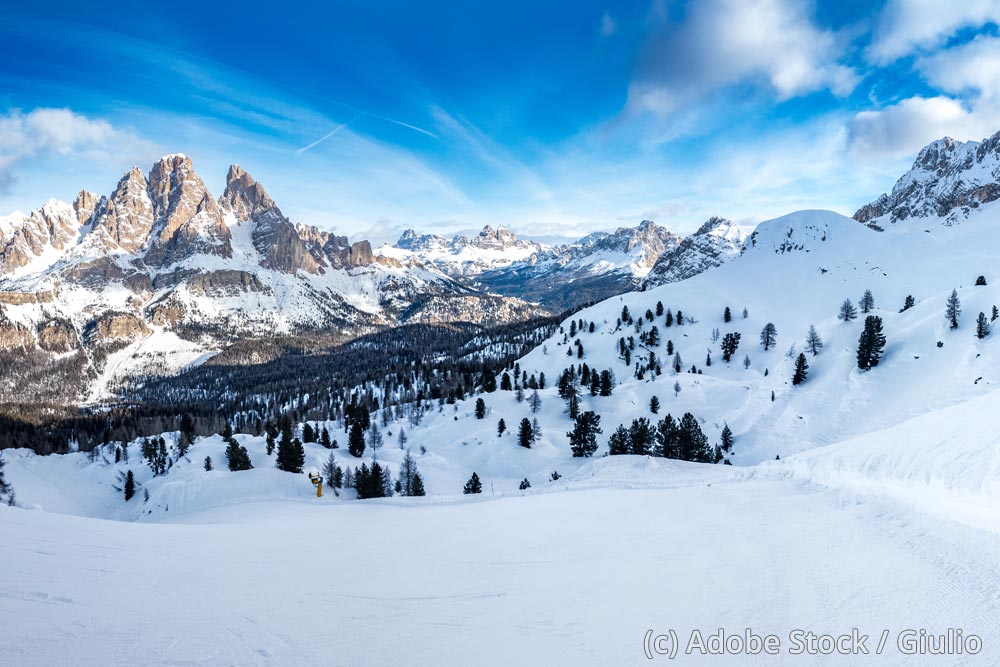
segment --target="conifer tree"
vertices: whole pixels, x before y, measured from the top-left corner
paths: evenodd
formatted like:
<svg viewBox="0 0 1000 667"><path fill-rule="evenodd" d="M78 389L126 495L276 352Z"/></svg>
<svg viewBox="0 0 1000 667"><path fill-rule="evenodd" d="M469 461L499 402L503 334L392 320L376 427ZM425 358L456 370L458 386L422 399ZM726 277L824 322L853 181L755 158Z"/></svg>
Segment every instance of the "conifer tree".
<svg viewBox="0 0 1000 667"><path fill-rule="evenodd" d="M724 335L722 339L721 347L723 355L723 360L727 362L731 361L733 355L738 348L741 337L740 332L731 332Z"/></svg>
<svg viewBox="0 0 1000 667"><path fill-rule="evenodd" d="M600 426L600 416L592 411L587 411L578 415L574 423L573 430L567 433L573 457L590 457L595 453L598 446L596 436L603 432Z"/></svg>
<svg viewBox="0 0 1000 667"><path fill-rule="evenodd" d="M654 395L650 400L650 413L656 414L659 412L660 404L658 397Z"/></svg>
<svg viewBox="0 0 1000 667"><path fill-rule="evenodd" d="M417 497L421 497L426 495L424 485L421 477L419 473L415 473L413 479L411 496Z"/></svg>
<svg viewBox="0 0 1000 667"><path fill-rule="evenodd" d="M287 431L283 426L281 440L279 441L276 460L276 467L282 471L301 474L305 460L304 448L302 442L297 438L291 438L290 420Z"/></svg>
<svg viewBox="0 0 1000 667"><path fill-rule="evenodd" d="M497 429L497 433L498 437L503 435L503 434L507 429L505 421L503 418L500 418L498 422Z"/></svg>
<svg viewBox="0 0 1000 667"><path fill-rule="evenodd" d="M608 370L602 370L600 374L600 390L599 395L603 397L611 396L613 389L613 380L611 372Z"/></svg>
<svg viewBox="0 0 1000 667"><path fill-rule="evenodd" d="M477 399L475 406L475 416L477 419L481 419L485 418L486 412L486 405L484 400L481 397Z"/></svg>
<svg viewBox="0 0 1000 667"><path fill-rule="evenodd" d="M331 451L321 470L321 474L325 480L326 484L331 488L335 488L335 474L337 467L335 456L333 452Z"/></svg>
<svg viewBox="0 0 1000 667"><path fill-rule="evenodd" d="M655 443L653 450L653 455L668 458L678 458L676 430L677 427L672 415L668 414L656 424Z"/></svg>
<svg viewBox="0 0 1000 667"><path fill-rule="evenodd" d="M990 332L990 324L984 312L980 312L977 319L976 336L980 339L985 338Z"/></svg>
<svg viewBox="0 0 1000 667"><path fill-rule="evenodd" d="M612 434L609 439L608 446L610 455L622 455L629 454L631 449L628 429L623 425L619 425Z"/></svg>
<svg viewBox="0 0 1000 667"><path fill-rule="evenodd" d="M206 456L204 460L204 471L213 471L213 464L212 460L210 456Z"/></svg>
<svg viewBox="0 0 1000 667"><path fill-rule="evenodd" d="M915 301L912 295L907 295L904 300L904 304L902 308L899 312L903 312L911 308L915 305Z"/></svg>
<svg viewBox="0 0 1000 667"><path fill-rule="evenodd" d="M0 452L0 496L6 495L12 493L12 487L9 483L5 481L4 470L6 464L2 452Z"/></svg>
<svg viewBox="0 0 1000 667"><path fill-rule="evenodd" d="M647 455L651 453L652 447L655 441L655 431L652 425L644 416L633 420L628 432L630 453L636 455Z"/></svg>
<svg viewBox="0 0 1000 667"><path fill-rule="evenodd" d="M730 307L726 306L724 310L723 316L724 322L728 323L731 322L732 316L731 312Z"/></svg>
<svg viewBox="0 0 1000 667"><path fill-rule="evenodd" d="M838 318L845 322L851 321L857 318L857 310L849 299L845 299L841 306Z"/></svg>
<svg viewBox="0 0 1000 667"><path fill-rule="evenodd" d="M957 290L953 289L946 302L946 309L945 318L949 321L951 329L957 329L959 326L959 318L961 314L961 309L960 300L957 293Z"/></svg>
<svg viewBox="0 0 1000 667"><path fill-rule="evenodd" d="M351 424L348 441L348 452L353 456L359 458L363 456L366 447L364 430L360 422L355 421Z"/></svg>
<svg viewBox="0 0 1000 667"><path fill-rule="evenodd" d="M227 446L225 452L227 459L228 467L230 471L241 471L248 470L253 468L249 454L246 448L238 443L234 438L230 436L227 441ZM279 461L280 459L280 449L279 451Z"/></svg>
<svg viewBox="0 0 1000 667"><path fill-rule="evenodd" d="M886 344L886 339L882 331L882 319L877 316L870 315L866 317L864 328L859 338L857 355L858 369L868 370L877 365Z"/></svg>
<svg viewBox="0 0 1000 667"><path fill-rule="evenodd" d="M763 345L765 351L776 344L777 332L775 325L769 322L765 326L761 332L760 337L761 344Z"/></svg>
<svg viewBox="0 0 1000 667"><path fill-rule="evenodd" d="M135 493L135 482L133 472L128 468L124 488L124 497L126 502L132 499Z"/></svg>
<svg viewBox="0 0 1000 667"><path fill-rule="evenodd" d="M331 449L332 445L331 437L329 431L325 425L321 431L319 442L324 448Z"/></svg>
<svg viewBox="0 0 1000 667"><path fill-rule="evenodd" d="M473 472L470 478L463 488L463 494L480 494L482 491L482 485L479 477L477 473Z"/></svg>
<svg viewBox="0 0 1000 667"><path fill-rule="evenodd" d="M401 495L408 496L416 495L412 491L414 491L415 479L418 475L417 465L409 450L407 450L400 465L398 479Z"/></svg>
<svg viewBox="0 0 1000 667"><path fill-rule="evenodd" d="M795 364L795 368L792 379L792 384L797 385L802 384L806 379L809 366L804 353L800 353L797 358Z"/></svg>
<svg viewBox="0 0 1000 667"><path fill-rule="evenodd" d="M810 352L815 357L822 348L823 348L824 344L814 325L811 325L807 333L806 342L806 350Z"/></svg>
<svg viewBox="0 0 1000 667"><path fill-rule="evenodd" d="M520 483L519 486L519 490L523 491L528 489L531 485L528 479L524 478Z"/></svg>
<svg viewBox="0 0 1000 667"><path fill-rule="evenodd" d="M995 305L993 305L992 308L991 317L991 321L993 321L997 320L1000 315L1000 309Z"/></svg>
<svg viewBox="0 0 1000 667"><path fill-rule="evenodd" d="M731 451L734 443L734 440L732 432L728 424L725 424L721 436L721 447L722 451L727 453Z"/></svg>
<svg viewBox="0 0 1000 667"><path fill-rule="evenodd" d="M536 413L539 411L541 404L541 398L536 389L529 398L529 406L532 413Z"/></svg>
<svg viewBox="0 0 1000 667"><path fill-rule="evenodd" d="M523 418L520 423L518 431L518 444L523 447L530 448L534 439L534 431L531 423L527 418Z"/></svg>
<svg viewBox="0 0 1000 667"><path fill-rule="evenodd" d="M869 314L874 307L875 303L874 298L870 290L866 289L861 298L859 304L862 313Z"/></svg>

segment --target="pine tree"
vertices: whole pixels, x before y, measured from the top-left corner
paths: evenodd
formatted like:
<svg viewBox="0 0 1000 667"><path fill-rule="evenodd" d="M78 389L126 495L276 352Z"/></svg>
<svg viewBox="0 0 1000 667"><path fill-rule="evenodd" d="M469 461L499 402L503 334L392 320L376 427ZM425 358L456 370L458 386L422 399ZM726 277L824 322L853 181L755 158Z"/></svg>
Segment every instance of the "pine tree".
<svg viewBox="0 0 1000 667"><path fill-rule="evenodd" d="M792 379L792 384L797 385L801 384L807 379L807 371L809 367L804 353L800 353L797 358L795 364L795 368Z"/></svg>
<svg viewBox="0 0 1000 667"><path fill-rule="evenodd" d="M504 372L501 379L500 389L504 391L512 391L513 389L511 378L509 372Z"/></svg>
<svg viewBox="0 0 1000 667"><path fill-rule="evenodd" d="M957 292L954 288L946 303L946 311L945 315L950 324L950 329L957 329L959 325L958 321L961 314L961 307L959 298Z"/></svg>
<svg viewBox="0 0 1000 667"><path fill-rule="evenodd" d="M886 344L886 339L882 331L882 319L877 316L870 315L866 317L864 328L859 338L857 355L858 369L868 370L877 365Z"/></svg>
<svg viewBox="0 0 1000 667"><path fill-rule="evenodd" d="M228 467L230 471L245 471L253 468L253 466L247 449L239 444L232 436L227 441L227 446L225 452L227 459ZM279 451L279 461L280 459L280 449Z"/></svg>
<svg viewBox="0 0 1000 667"><path fill-rule="evenodd" d="M734 440L732 432L728 424L725 424L721 436L721 450L727 453L731 451L734 443Z"/></svg>
<svg viewBox="0 0 1000 667"><path fill-rule="evenodd" d="M603 370L600 374L600 388L599 395L603 397L611 396L613 389L613 380L611 372L608 370Z"/></svg>
<svg viewBox="0 0 1000 667"><path fill-rule="evenodd" d="M519 490L523 491L528 489L532 486L531 485L528 479L526 478L525 478L520 482L519 486Z"/></svg>
<svg viewBox="0 0 1000 667"><path fill-rule="evenodd" d="M975 286L987 286L987 282L984 275L979 275L976 280L975 282Z"/></svg>
<svg viewBox="0 0 1000 667"><path fill-rule="evenodd" d="M871 312L874 308L875 303L874 298L870 290L866 289L862 297L859 302L859 304L862 313L867 314Z"/></svg>
<svg viewBox="0 0 1000 667"><path fill-rule="evenodd" d="M278 435L278 430L270 420L265 424L266 442L266 452L268 456L273 455L276 444L276 439Z"/></svg>
<svg viewBox="0 0 1000 667"><path fill-rule="evenodd" d="M213 464L212 460L210 456L206 456L204 460L204 471L213 471Z"/></svg>
<svg viewBox="0 0 1000 667"><path fill-rule="evenodd" d="M541 404L541 398L536 389L532 394L529 399L529 406L532 413L536 413L539 411Z"/></svg>
<svg viewBox="0 0 1000 667"><path fill-rule="evenodd" d="M668 414L656 424L655 443L652 454L655 456L670 458L678 458L677 444L676 423L672 416Z"/></svg>
<svg viewBox="0 0 1000 667"><path fill-rule="evenodd" d="M977 319L976 336L980 339L985 338L990 332L990 325L986 315L982 312L980 312Z"/></svg>
<svg viewBox="0 0 1000 667"><path fill-rule="evenodd" d="M415 473L413 479L411 493L410 495L416 497L421 497L426 495L424 485L421 477L419 473Z"/></svg>
<svg viewBox="0 0 1000 667"><path fill-rule="evenodd" d="M329 449L332 448L332 444L331 437L329 431L325 425L321 431L319 442L325 448Z"/></svg>
<svg viewBox="0 0 1000 667"><path fill-rule="evenodd" d="M714 452L696 419L691 413L685 413L677 427L677 446L680 459L689 461L702 462L714 462Z"/></svg>
<svg viewBox="0 0 1000 667"><path fill-rule="evenodd" d="M760 337L761 344L763 345L765 351L776 344L777 332L775 325L769 322L765 326L761 332Z"/></svg>
<svg viewBox="0 0 1000 667"><path fill-rule="evenodd" d="M313 442L317 439L313 427L307 421L303 426L302 431L302 438L303 442Z"/></svg>
<svg viewBox="0 0 1000 667"><path fill-rule="evenodd" d="M806 350L810 352L815 357L822 348L823 348L824 344L814 325L811 325L807 333L806 342Z"/></svg>
<svg viewBox="0 0 1000 667"><path fill-rule="evenodd" d="M518 444L523 447L530 448L534 438L534 431L531 423L527 418L523 418L519 425L518 434Z"/></svg>
<svg viewBox="0 0 1000 667"><path fill-rule="evenodd" d="M631 453L631 448L628 429L623 425L619 425L612 434L609 439L608 446L610 455L624 455Z"/></svg>
<svg viewBox="0 0 1000 667"><path fill-rule="evenodd" d="M356 421L351 424L348 441L348 452L353 456L359 458L363 456L366 446L363 425Z"/></svg>
<svg viewBox="0 0 1000 667"><path fill-rule="evenodd" d="M128 468L124 488L124 497L126 502L132 499L135 493L135 482L133 472Z"/></svg>
<svg viewBox="0 0 1000 667"><path fill-rule="evenodd" d="M502 436L507 429L505 421L503 418L500 418L498 422L497 429L497 433L498 437Z"/></svg>
<svg viewBox="0 0 1000 667"><path fill-rule="evenodd" d="M401 495L408 496L416 495L413 493L415 480L418 475L417 465L409 450L407 450L401 463L398 476Z"/></svg>
<svg viewBox="0 0 1000 667"><path fill-rule="evenodd" d="M654 395L650 400L650 413L656 414L659 412L660 404L658 397Z"/></svg>
<svg viewBox="0 0 1000 667"><path fill-rule="evenodd" d="M587 411L578 415L575 421L573 430L567 433L573 457L590 457L595 453L598 446L596 436L603 432L600 426L600 416L592 411Z"/></svg>
<svg viewBox="0 0 1000 667"><path fill-rule="evenodd" d="M335 488L335 473L337 466L334 453L331 451L328 456L328 459L325 461L321 470L321 474L330 488Z"/></svg>
<svg viewBox="0 0 1000 667"><path fill-rule="evenodd" d="M282 436L278 445L276 461L276 467L282 471L294 473L301 473L303 468L305 457L304 448L302 442L297 438L291 438L291 428L289 419L287 430L283 423L282 432Z"/></svg>
<svg viewBox="0 0 1000 667"><path fill-rule="evenodd" d="M997 320L1000 315L1000 309L995 305L993 305L992 308L991 317L991 321L993 321Z"/></svg>
<svg viewBox="0 0 1000 667"><path fill-rule="evenodd" d="M651 453L652 447L655 441L655 431L651 423L646 418L642 417L633 420L628 432L630 452L635 455L647 455Z"/></svg>
<svg viewBox="0 0 1000 667"><path fill-rule="evenodd" d="M368 434L368 445L371 449L373 458L377 456L377 452L381 449L384 443L384 439L378 425L373 423L370 427Z"/></svg>
<svg viewBox="0 0 1000 667"><path fill-rule="evenodd" d="M728 323L731 322L732 317L730 308L727 305L724 310L723 316L724 322Z"/></svg>
<svg viewBox="0 0 1000 667"><path fill-rule="evenodd" d="M911 308L915 305L915 301L912 295L907 295L904 300L904 304L902 308L899 312L903 312Z"/></svg>
<svg viewBox="0 0 1000 667"><path fill-rule="evenodd" d="M851 321L857 318L857 310L849 299L845 299L841 306L838 318L845 322Z"/></svg>
<svg viewBox="0 0 1000 667"><path fill-rule="evenodd" d="M674 387L673 387L675 394L675 398L678 396L682 389L680 384L679 381L675 381Z"/></svg>
<svg viewBox="0 0 1000 667"><path fill-rule="evenodd" d="M2 452L0 452L0 496L6 495L12 493L12 488L10 484L5 481L4 470L6 464Z"/></svg>
<svg viewBox="0 0 1000 667"><path fill-rule="evenodd" d="M463 488L463 494L480 494L482 491L482 485L479 477L475 471Z"/></svg>
<svg viewBox="0 0 1000 667"><path fill-rule="evenodd" d="M731 333L727 333L723 336L721 346L724 362L730 362L734 353L738 348L741 336L740 332L733 332Z"/></svg>

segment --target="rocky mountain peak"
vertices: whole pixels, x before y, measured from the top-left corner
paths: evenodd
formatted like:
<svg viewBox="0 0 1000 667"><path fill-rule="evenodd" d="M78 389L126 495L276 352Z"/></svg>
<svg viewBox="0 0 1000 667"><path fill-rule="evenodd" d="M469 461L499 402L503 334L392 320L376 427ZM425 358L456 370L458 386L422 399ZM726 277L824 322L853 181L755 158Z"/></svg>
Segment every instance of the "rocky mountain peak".
<svg viewBox="0 0 1000 667"><path fill-rule="evenodd" d="M103 204L101 196L82 189L77 195L72 204L73 209L76 214L78 222L82 225L88 224L92 219L96 210Z"/></svg>
<svg viewBox="0 0 1000 667"><path fill-rule="evenodd" d="M134 252L142 248L147 241L154 222L153 206L148 193L148 182L142 171L137 167L133 167L130 171L123 175L102 211L98 211L94 226L94 230L102 241L127 252ZM82 193L77 199L81 204L77 214L86 209L87 197Z"/></svg>
<svg viewBox="0 0 1000 667"><path fill-rule="evenodd" d="M983 205L1000 199L1000 132L982 141L959 142L948 136L930 143L919 152L910 170L897 181L892 191L861 207L854 213L854 219L876 230L881 230L909 219L937 219L945 226L955 225L964 220Z"/></svg>
<svg viewBox="0 0 1000 667"><path fill-rule="evenodd" d="M220 206L225 210L232 211L239 222L251 219L259 221L266 216L285 219L280 210L261 184L255 181L251 175L242 169L239 165L233 164L229 168L225 190L219 201Z"/></svg>
<svg viewBox="0 0 1000 667"><path fill-rule="evenodd" d="M717 216L712 216L699 227L697 231L679 242L676 246L660 255L647 276L646 286L655 286L686 279L704 271L721 265L738 256L747 237L746 230L727 219Z"/></svg>
<svg viewBox="0 0 1000 667"><path fill-rule="evenodd" d="M231 256L231 239L229 230L223 221L222 212L202 180L195 171L190 158L182 154L174 154L162 158L152 166L148 179L148 192L153 208L155 222L145 262L155 265L171 264L198 253L219 255L225 257Z"/></svg>

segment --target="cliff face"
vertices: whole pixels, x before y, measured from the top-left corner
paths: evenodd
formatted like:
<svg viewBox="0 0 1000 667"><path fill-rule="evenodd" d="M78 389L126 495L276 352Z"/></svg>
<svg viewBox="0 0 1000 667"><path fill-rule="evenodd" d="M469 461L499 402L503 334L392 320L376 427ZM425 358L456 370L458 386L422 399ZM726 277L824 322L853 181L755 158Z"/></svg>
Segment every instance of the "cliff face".
<svg viewBox="0 0 1000 667"><path fill-rule="evenodd" d="M959 224L984 205L1000 199L1000 132L982 141L959 142L947 137L931 143L920 151L910 170L900 178L890 192L863 206L854 215L854 219L876 229L883 229L912 220L933 221L949 226Z"/></svg>

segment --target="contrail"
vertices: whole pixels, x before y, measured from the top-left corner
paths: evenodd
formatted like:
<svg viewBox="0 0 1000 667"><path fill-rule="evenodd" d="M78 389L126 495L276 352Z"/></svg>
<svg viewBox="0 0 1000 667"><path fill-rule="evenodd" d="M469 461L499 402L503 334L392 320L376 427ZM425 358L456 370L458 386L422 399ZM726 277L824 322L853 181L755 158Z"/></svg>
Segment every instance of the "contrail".
<svg viewBox="0 0 1000 667"><path fill-rule="evenodd" d="M297 154L301 154L311 149L330 138L346 127L350 125L363 115L363 113L360 113L353 118L351 120L336 127L332 130L315 141L297 150Z"/></svg>

